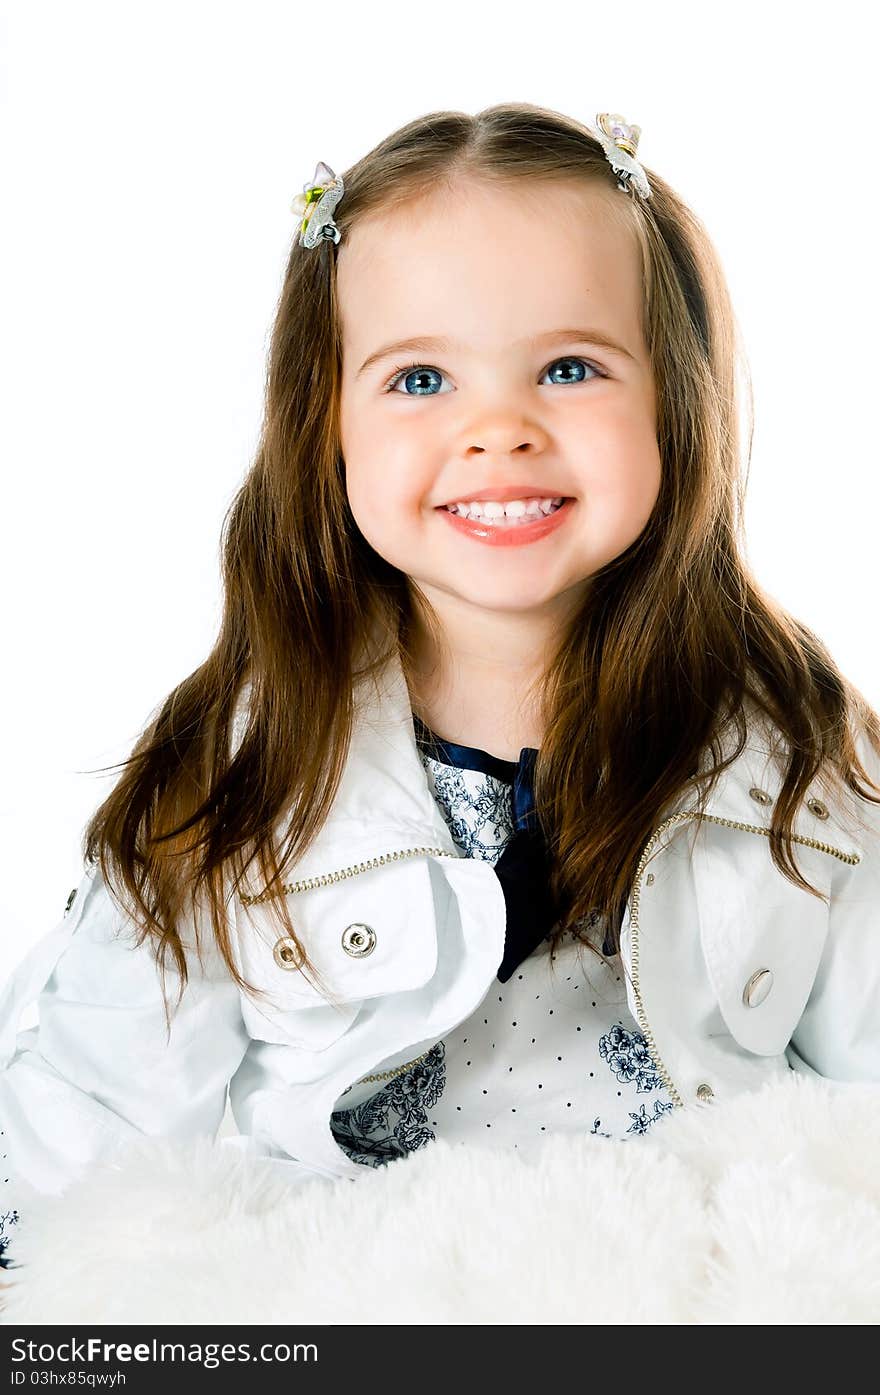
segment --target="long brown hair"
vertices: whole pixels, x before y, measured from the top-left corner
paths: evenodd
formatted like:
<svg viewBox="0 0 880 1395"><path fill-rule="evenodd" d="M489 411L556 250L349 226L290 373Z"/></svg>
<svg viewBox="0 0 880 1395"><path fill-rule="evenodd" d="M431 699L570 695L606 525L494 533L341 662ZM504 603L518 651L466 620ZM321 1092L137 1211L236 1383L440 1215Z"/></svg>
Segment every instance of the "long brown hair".
<svg viewBox="0 0 880 1395"><path fill-rule="evenodd" d="M749 710L767 719L787 746L787 770L774 807L770 846L775 865L793 882L818 895L796 868L790 835L796 806L819 770L873 804L880 792L858 758L854 729L860 724L880 754L880 718L840 672L822 642L759 588L744 559L737 367L744 362L724 276L705 229L669 185L649 168L650 200L624 194L642 251L643 327L655 377L662 480L654 511L638 540L596 574L543 679L546 722L535 774L535 798L553 864L553 891L562 910L556 940L569 928L586 943L598 909L618 949L620 924L640 853L662 813L709 758L703 796L746 743ZM152 936L160 966L172 954L184 990L187 969L179 917L188 909L209 931L240 988L260 992L239 974L231 948L227 904L245 879L272 888L319 832L338 788L352 732L354 682L379 672L395 653L410 672L416 623L432 625L427 601L362 538L348 505L338 431L341 348L333 242L306 251L293 240L271 338L262 429L256 457L223 522L224 609L218 637L206 661L170 692L138 740L117 784L85 827L84 853L128 906L142 939ZM585 125L543 107L509 102L478 113L434 112L407 123L344 172L345 193L334 215L343 240L361 218L460 179L617 181L600 144ZM270 902L281 932L297 941L303 972L315 974L281 895ZM247 683L248 699L239 740L233 742L233 715ZM718 737L732 722L738 742L725 760ZM749 457L753 433L749 382Z"/></svg>

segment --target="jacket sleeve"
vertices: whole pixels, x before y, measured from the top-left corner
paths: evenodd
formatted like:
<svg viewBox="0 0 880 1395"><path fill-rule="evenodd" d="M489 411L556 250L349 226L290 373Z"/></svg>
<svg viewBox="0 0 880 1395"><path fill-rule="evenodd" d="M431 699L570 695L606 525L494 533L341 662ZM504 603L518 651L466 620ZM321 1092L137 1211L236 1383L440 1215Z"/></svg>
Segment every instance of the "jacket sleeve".
<svg viewBox="0 0 880 1395"><path fill-rule="evenodd" d="M14 1268L19 1192L60 1193L91 1163L139 1134L181 1140L200 1134L215 1136L225 1114L227 1085L247 1050L249 1036L242 1017L239 991L211 937L204 936L203 963L187 954L189 977L180 1005L175 1009L180 982L172 964L165 970L171 1025L167 1032L161 978L150 939L138 946L125 932L133 927L108 890L98 868L87 870L56 927L34 946L9 979L0 998L0 1266ZM37 1001L39 1026L18 1032L22 1009ZM186 952L189 946L188 927L181 932Z"/></svg>
<svg viewBox="0 0 880 1395"><path fill-rule="evenodd" d="M827 939L810 995L789 1045L809 1070L829 1080L880 1084L880 889L879 860L876 853L868 873L874 894L872 902L863 902L860 894L847 903L844 893L832 898Z"/></svg>
<svg viewBox="0 0 880 1395"><path fill-rule="evenodd" d="M836 864L832 880L827 936L811 993L790 1042L800 1061L820 1076L839 1082L880 1083L880 807L860 800L857 805L861 826L851 825L842 837L834 840L859 851L859 862L854 865ZM858 751L871 778L880 784L880 761L863 740Z"/></svg>

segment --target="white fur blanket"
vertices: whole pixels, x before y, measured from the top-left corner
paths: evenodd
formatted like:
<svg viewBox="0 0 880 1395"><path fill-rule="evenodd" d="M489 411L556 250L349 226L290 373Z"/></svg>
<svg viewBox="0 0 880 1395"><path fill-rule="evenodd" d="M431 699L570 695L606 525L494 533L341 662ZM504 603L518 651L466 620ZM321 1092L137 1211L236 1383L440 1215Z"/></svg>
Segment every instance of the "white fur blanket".
<svg viewBox="0 0 880 1395"><path fill-rule="evenodd" d="M880 1314L880 1087L839 1085L794 1075L731 1101L673 1111L644 1136L624 1142L571 1134L547 1137L531 1160L482 1145L452 1146L441 1140L356 1180L313 1178L293 1186L276 1166L203 1139L182 1145L147 1139L77 1180L60 1198L28 1196L15 1246L20 1268L6 1271L4 1324L638 1324L875 1324Z"/></svg>

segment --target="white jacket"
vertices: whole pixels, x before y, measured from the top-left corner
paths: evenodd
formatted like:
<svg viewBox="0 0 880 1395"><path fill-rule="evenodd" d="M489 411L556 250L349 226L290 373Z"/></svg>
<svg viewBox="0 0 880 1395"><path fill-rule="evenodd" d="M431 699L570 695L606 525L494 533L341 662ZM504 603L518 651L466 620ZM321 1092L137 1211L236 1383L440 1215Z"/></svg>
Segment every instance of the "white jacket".
<svg viewBox="0 0 880 1395"><path fill-rule="evenodd" d="M24 958L0 999L0 1121L8 1192L0 1211L16 1206L15 1178L55 1193L105 1150L140 1133L174 1139L218 1132L228 1094L243 1146L280 1161L293 1177L363 1175L330 1134L330 1115L342 1092L366 1075L414 1059L473 1013L493 986L504 949L506 902L491 864L462 856L432 795L415 741L408 691L399 664L359 704L350 752L339 792L320 835L296 867L292 909L298 933L341 1006L334 1007L274 950L277 932L265 906L231 901L228 908L240 970L272 994L274 1005L258 1006L235 986L215 949L200 968L193 956L190 980L167 1040L160 981L150 945L126 942L124 917L90 869L57 926ZM671 805L644 848L624 918L621 949L629 1005L676 1105L691 1108L726 1099L791 1069L844 1081L880 1081L880 809L860 801L832 802L826 789L811 789L795 819L799 865L830 905L794 886L772 864L767 833L782 775L765 744L756 737L718 782L696 839L691 792ZM19 1032L21 1010L38 997L40 1026ZM868 769L876 775L876 758L860 745ZM866 827L851 818L857 802ZM168 972L171 1004L177 980Z"/></svg>

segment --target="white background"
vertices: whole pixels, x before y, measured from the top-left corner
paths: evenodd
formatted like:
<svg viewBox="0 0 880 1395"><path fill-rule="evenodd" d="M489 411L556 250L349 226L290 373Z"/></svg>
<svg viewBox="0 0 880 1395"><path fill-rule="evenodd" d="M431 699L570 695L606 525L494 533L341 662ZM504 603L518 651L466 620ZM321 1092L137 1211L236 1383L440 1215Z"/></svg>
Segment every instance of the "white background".
<svg viewBox="0 0 880 1395"><path fill-rule="evenodd" d="M593 122L597 111L616 111L643 128L639 155L679 191L705 223L724 261L753 376L756 422L748 507L749 558L760 583L824 639L846 674L880 706L880 655L875 641L878 313L874 56L862 30L865 5L701 4L512 5L508 3L306 4L18 0L2 9L2 414L3 778L0 799L0 977L59 919L68 891L81 877L81 829L115 777L88 773L124 758L156 704L209 653L220 619L220 522L256 448L267 338L295 222L288 205L321 160L344 169L396 126L431 109L476 110L502 100L530 100Z"/></svg>

